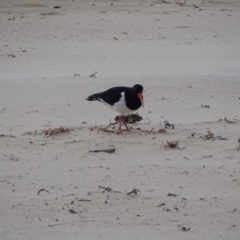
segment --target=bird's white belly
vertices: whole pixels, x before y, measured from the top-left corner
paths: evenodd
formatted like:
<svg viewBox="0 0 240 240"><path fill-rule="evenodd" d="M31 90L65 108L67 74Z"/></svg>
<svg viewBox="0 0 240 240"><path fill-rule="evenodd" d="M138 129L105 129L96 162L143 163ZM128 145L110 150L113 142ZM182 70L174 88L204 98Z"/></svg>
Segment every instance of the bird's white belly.
<svg viewBox="0 0 240 240"><path fill-rule="evenodd" d="M125 101L124 92L122 92L121 95L122 95L119 101L113 105L114 110L122 114L131 113L135 111L128 108L127 107Z"/></svg>

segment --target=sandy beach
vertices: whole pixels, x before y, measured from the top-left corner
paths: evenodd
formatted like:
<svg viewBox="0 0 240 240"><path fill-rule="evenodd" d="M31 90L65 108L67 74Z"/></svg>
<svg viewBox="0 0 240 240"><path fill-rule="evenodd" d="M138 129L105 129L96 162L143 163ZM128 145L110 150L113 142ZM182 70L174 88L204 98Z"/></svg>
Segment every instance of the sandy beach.
<svg viewBox="0 0 240 240"><path fill-rule="evenodd" d="M6 240L55 239L178 239L191 240L214 239L235 240L240 238L240 27L240 3L236 0L189 0L185 1L121 0L83 0L0 0L0 205L0 239ZM137 83L143 84L144 107L136 111L144 120L130 125L131 132L117 132L117 125L106 127L119 114L98 102L84 101L89 95L116 86L132 86ZM91 151L115 148L115 153ZM166 128L164 121L174 124L174 128ZM168 143L179 143L175 148L169 147ZM58 134L53 133L61 128L62 132Z"/></svg>

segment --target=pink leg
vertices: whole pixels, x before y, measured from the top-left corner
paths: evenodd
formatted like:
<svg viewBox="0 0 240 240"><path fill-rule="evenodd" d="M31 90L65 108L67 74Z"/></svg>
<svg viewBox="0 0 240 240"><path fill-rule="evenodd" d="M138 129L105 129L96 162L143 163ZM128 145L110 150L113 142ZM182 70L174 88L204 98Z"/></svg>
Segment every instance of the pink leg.
<svg viewBox="0 0 240 240"><path fill-rule="evenodd" d="M121 123L123 123L126 128L127 131L131 131L130 130L127 125L125 120L124 116L121 116L119 120L120 121L120 125L119 130L121 130Z"/></svg>
<svg viewBox="0 0 240 240"><path fill-rule="evenodd" d="M119 130L121 130L122 117L120 117L119 120Z"/></svg>

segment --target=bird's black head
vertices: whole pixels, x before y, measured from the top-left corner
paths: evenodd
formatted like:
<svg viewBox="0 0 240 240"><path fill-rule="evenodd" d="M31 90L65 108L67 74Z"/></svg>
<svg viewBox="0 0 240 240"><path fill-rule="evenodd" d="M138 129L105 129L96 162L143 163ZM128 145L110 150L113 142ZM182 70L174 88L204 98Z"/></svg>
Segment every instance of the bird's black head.
<svg viewBox="0 0 240 240"><path fill-rule="evenodd" d="M142 93L143 91L143 86L139 84L137 84L133 86L133 89L138 93Z"/></svg>
<svg viewBox="0 0 240 240"><path fill-rule="evenodd" d="M141 103L144 108L143 97L142 93L143 91L143 86L139 84L137 84L133 86L133 88L136 92L138 97L141 102Z"/></svg>

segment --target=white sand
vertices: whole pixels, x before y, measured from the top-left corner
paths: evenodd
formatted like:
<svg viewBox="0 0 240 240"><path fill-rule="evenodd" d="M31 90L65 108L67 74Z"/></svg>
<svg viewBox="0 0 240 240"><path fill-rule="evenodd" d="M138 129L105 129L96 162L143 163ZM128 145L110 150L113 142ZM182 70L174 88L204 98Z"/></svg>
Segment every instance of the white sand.
<svg viewBox="0 0 240 240"><path fill-rule="evenodd" d="M0 5L0 193L0 239L8 240L17 239L168 239L239 239L240 233L240 159L238 139L240 135L240 5L238 1L187 1L186 6L182 6L154 1L103 1L1 0ZM138 82L144 86L145 107L138 110L144 121L131 127L142 129L120 134L97 131L105 126L118 114L99 103L84 101L88 95L117 85L132 86ZM71 133L48 137L27 133L61 126L72 129ZM175 129L167 129L167 133L155 133L164 126L165 119L175 125ZM88 153L89 150L113 148L117 148L115 153ZM177 141L181 149L170 149L165 147L167 141ZM216 140L202 140L209 130L214 134ZM101 192L99 186L108 187L119 192ZM126 195L135 188L141 192L136 195ZM46 189L49 193L43 191L37 196L39 189ZM97 71L95 79L88 76ZM185 233L181 227L192 228ZM78 214L71 214L68 209L72 209ZM235 123L226 123L225 117ZM211 106L204 109L200 104ZM178 196L168 196L169 192ZM62 6L56 10L53 6ZM83 199L92 201L78 201Z"/></svg>

